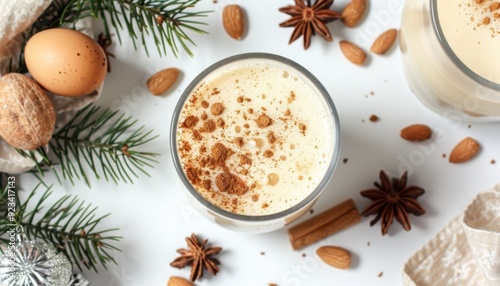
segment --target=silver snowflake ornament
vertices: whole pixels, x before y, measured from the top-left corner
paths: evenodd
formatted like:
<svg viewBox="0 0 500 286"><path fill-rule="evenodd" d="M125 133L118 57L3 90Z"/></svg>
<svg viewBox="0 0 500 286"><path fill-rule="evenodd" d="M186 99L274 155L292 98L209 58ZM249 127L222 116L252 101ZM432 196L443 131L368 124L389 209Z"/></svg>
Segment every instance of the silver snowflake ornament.
<svg viewBox="0 0 500 286"><path fill-rule="evenodd" d="M58 253L53 246L43 242L37 241L30 241L23 239L18 239L16 243L10 246L0 257L0 285L5 286L67 286L70 281L72 273L72 266L69 260L62 254Z"/></svg>

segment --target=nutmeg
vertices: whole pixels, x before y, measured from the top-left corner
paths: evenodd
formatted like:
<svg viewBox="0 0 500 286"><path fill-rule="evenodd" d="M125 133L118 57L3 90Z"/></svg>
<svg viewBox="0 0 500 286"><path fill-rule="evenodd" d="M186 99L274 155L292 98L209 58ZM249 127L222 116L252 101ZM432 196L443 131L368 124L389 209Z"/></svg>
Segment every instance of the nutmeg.
<svg viewBox="0 0 500 286"><path fill-rule="evenodd" d="M16 148L27 150L33 150L38 148L47 144L51 138L55 127L56 115L54 107L49 97L35 81L25 75L17 73L9 73L0 78L0 118L0 135L7 143Z"/></svg>

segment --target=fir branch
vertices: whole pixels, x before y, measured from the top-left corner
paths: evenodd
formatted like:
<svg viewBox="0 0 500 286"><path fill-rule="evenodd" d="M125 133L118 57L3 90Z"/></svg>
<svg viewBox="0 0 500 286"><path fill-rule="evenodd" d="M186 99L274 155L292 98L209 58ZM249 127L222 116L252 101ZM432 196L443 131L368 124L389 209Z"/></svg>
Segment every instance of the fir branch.
<svg viewBox="0 0 500 286"><path fill-rule="evenodd" d="M126 29L136 49L139 41L142 45L149 56L146 40L147 36L152 36L156 46L160 55L166 55L168 45L175 57L179 54L179 45L191 56L193 55L187 44L195 46L195 44L188 35L186 31L191 31L202 34L207 33L198 26L207 24L196 19L207 16L208 11L189 11L201 0L70 0L61 18L60 25L73 24L77 20L86 17L91 16L102 21L107 38L111 38L111 29L119 31ZM116 33L121 44L121 38L120 33Z"/></svg>
<svg viewBox="0 0 500 286"><path fill-rule="evenodd" d="M120 241L122 237L111 234L118 229L99 230L99 225L109 214L102 216L97 216L96 212L97 208L72 196L64 196L45 210L45 203L52 193L49 187L39 199L35 200L34 196L40 186L39 184L22 204L16 191L16 225L21 226L28 239L40 239L54 246L68 257L69 260L81 270L85 268L97 271L96 265L100 264L105 268L108 263L117 264L110 251L120 251L114 244ZM1 244L7 245L9 238L5 236L12 227L12 223L3 207L10 198L4 189L0 203L0 226Z"/></svg>
<svg viewBox="0 0 500 286"><path fill-rule="evenodd" d="M152 130L146 131L143 126L136 128L137 121L122 114L118 116L118 112L106 109L102 112L100 107L89 105L76 113L69 122L54 134L49 144L50 152L46 152L44 147L28 152L20 150L21 154L32 159L36 164L36 172L43 177L44 173L48 168L54 170L59 181L68 179L73 185L75 180L83 180L90 187L89 172L93 173L96 179L104 179L108 181L133 183L133 178L139 178L139 172L149 176L146 171L146 167L153 167L153 163L158 163L154 158L160 154L150 152L138 151L137 148L153 140L158 137L152 135Z"/></svg>

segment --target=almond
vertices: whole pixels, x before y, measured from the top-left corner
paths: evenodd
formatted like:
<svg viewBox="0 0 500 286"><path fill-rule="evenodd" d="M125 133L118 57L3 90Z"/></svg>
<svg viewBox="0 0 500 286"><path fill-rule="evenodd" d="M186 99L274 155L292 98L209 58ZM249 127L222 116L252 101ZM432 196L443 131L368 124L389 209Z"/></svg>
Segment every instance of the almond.
<svg viewBox="0 0 500 286"><path fill-rule="evenodd" d="M239 40L242 38L245 31L245 16L243 11L239 5L234 4L232 5L228 5L224 7L222 16L223 24L225 30L229 36L237 40Z"/></svg>
<svg viewBox="0 0 500 286"><path fill-rule="evenodd" d="M413 124L402 129L400 133L400 136L404 139L410 141L424 141L430 139L432 135L432 131L427 125L419 124Z"/></svg>
<svg viewBox="0 0 500 286"><path fill-rule="evenodd" d="M154 95L158 95L162 94L172 87L178 78L180 73L178 69L174 68L169 68L160 71L156 73L148 79L146 85L149 91Z"/></svg>
<svg viewBox="0 0 500 286"><path fill-rule="evenodd" d="M366 10L367 2L366 0L353 0L347 4L341 14L341 20L344 24L346 26L351 28L354 27L360 23L364 15Z"/></svg>
<svg viewBox="0 0 500 286"><path fill-rule="evenodd" d="M3 105L0 109L0 135L7 143L16 148L27 150L33 150L45 145L50 141L55 127L56 119L56 113L50 98L34 80L22 74L16 73L9 73L0 78L0 101Z"/></svg>
<svg viewBox="0 0 500 286"><path fill-rule="evenodd" d="M453 149L450 154L449 158L449 162L454 163L460 163L468 161L474 157L478 152L480 148L480 146L477 141L470 137L467 137L458 143Z"/></svg>
<svg viewBox="0 0 500 286"><path fill-rule="evenodd" d="M364 62L366 58L366 53L360 48L354 44L350 42L346 41L340 41L340 46L341 50L347 59L351 62L357 65L362 65Z"/></svg>
<svg viewBox="0 0 500 286"><path fill-rule="evenodd" d="M346 269L350 267L351 261L351 255L349 251L343 248L334 246L323 246L318 248L316 252L319 257L326 263L334 267L342 269Z"/></svg>
<svg viewBox="0 0 500 286"><path fill-rule="evenodd" d="M171 276L168 281L167 286L193 286L193 284L189 281L181 277L175 276Z"/></svg>
<svg viewBox="0 0 500 286"><path fill-rule="evenodd" d="M395 41L398 33L396 29L389 29L377 37L375 41L373 43L370 49L370 51L376 54L380 54L380 55L384 54L391 48Z"/></svg>

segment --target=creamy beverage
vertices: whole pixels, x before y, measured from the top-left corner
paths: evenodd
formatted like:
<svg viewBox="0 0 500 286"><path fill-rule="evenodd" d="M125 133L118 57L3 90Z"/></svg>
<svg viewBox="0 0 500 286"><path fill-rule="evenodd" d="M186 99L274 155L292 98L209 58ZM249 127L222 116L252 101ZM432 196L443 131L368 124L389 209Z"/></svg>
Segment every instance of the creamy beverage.
<svg viewBox="0 0 500 286"><path fill-rule="evenodd" d="M177 148L180 164L187 178L199 194L212 204L233 213L251 216L270 215L290 208L301 202L313 192L324 178L332 161L336 136L331 111L319 91L309 79L293 68L276 61L256 58L237 61L219 68L209 74L196 87L186 100L179 115L177 130Z"/></svg>
<svg viewBox="0 0 500 286"><path fill-rule="evenodd" d="M460 0L456 1L440 0L407 0L403 10L400 41L406 77L411 89L424 104L441 114L453 117L460 116L466 119L481 121L498 120L500 115L500 59L497 55L500 44L500 2L489 0Z"/></svg>
<svg viewBox="0 0 500 286"><path fill-rule="evenodd" d="M500 46L500 2L492 0L459 0L457 1L441 0L437 2L437 13L442 31L447 42L454 53L462 63L475 73L480 76L496 83L500 83L500 57L497 56Z"/></svg>

